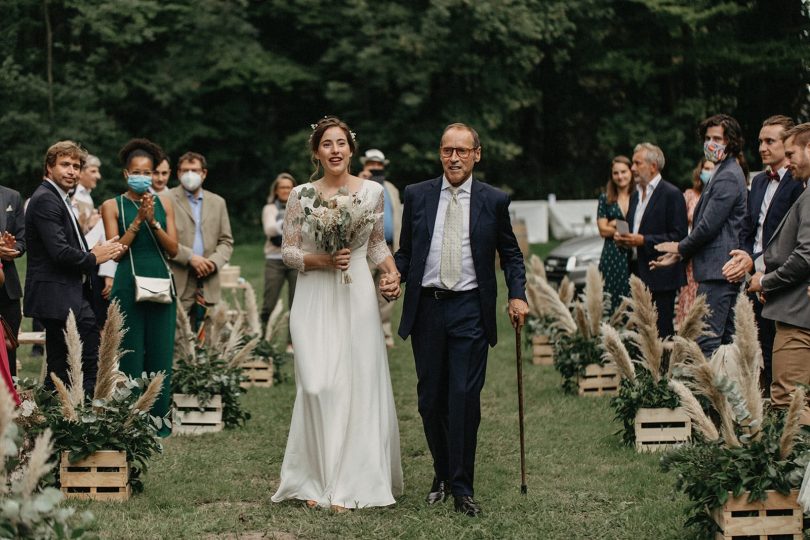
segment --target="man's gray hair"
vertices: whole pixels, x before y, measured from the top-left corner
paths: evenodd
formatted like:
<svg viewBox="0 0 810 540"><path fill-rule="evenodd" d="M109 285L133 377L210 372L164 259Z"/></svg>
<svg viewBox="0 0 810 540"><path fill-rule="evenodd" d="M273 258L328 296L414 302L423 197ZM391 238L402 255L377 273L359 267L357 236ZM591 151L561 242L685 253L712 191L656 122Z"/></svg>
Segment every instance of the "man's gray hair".
<svg viewBox="0 0 810 540"><path fill-rule="evenodd" d="M644 142L635 146L633 154L644 151L645 159L648 163L655 163L659 172L663 170L665 165L665 159L664 154L660 147L648 142Z"/></svg>
<svg viewBox="0 0 810 540"><path fill-rule="evenodd" d="M94 155L88 154L84 164L84 167L100 167L101 165L100 159Z"/></svg>

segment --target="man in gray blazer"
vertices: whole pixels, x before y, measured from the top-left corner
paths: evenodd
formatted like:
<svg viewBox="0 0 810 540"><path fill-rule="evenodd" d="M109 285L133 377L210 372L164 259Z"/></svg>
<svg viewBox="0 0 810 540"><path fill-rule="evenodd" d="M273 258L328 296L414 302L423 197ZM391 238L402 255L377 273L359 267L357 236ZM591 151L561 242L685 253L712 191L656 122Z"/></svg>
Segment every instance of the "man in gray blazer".
<svg viewBox="0 0 810 540"><path fill-rule="evenodd" d="M777 322L773 350L773 381L771 387L772 404L777 407L787 407L792 393L797 383L810 384L810 300L807 295L810 278L810 193L806 188L786 214L768 243L764 253L765 271L754 274L749 285L749 291L759 293L764 303L762 315ZM785 152L794 181L806 183L810 177L810 123L803 123L783 133ZM806 407L802 415L802 424L810 425L810 413Z"/></svg>
<svg viewBox="0 0 810 540"><path fill-rule="evenodd" d="M740 234L747 211L747 190L745 176L737 160L743 148L742 131L736 119L724 114L717 114L706 119L700 124L699 133L704 142L704 157L717 164L713 175L704 190L693 214L693 227L689 235L679 242L665 242L657 245L655 249L668 254L651 263L652 268L672 264L680 258L692 259L694 279L699 283L697 294L705 294L712 313L708 321L713 336L702 336L698 342L705 355L710 355L722 344L731 343L734 331L733 310L741 284L728 282L723 274L723 267L730 258L731 252L740 248Z"/></svg>

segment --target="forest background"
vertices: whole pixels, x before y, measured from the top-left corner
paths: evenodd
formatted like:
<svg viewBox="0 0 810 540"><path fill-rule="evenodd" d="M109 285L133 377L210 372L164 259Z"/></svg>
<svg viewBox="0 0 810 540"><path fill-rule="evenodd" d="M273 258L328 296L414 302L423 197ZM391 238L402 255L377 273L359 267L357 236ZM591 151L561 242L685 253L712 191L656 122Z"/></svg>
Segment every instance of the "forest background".
<svg viewBox="0 0 810 540"><path fill-rule="evenodd" d="M755 141L763 118L782 113L804 122L810 118L810 0L399 0L2 0L0 12L0 163L0 183L29 196L41 179L44 150L58 139L73 138L102 159L104 178L94 198L99 201L125 188L116 152L130 137L146 137L160 143L173 159L189 149L205 154L210 165L206 187L226 197L239 238L261 237L259 219L271 179L285 169L304 182L313 171L306 145L311 123L330 113L345 119L357 134L358 154L370 147L381 148L391 160L387 175L400 187L440 174L437 146L443 126L459 120L478 128L484 149L476 177L510 190L515 199L594 197L607 181L610 159L616 154L630 154L635 143L648 140L660 145L668 157L664 177L685 188L702 150L695 128L709 113L726 112L741 121L747 141L746 156L754 169L759 167Z"/></svg>

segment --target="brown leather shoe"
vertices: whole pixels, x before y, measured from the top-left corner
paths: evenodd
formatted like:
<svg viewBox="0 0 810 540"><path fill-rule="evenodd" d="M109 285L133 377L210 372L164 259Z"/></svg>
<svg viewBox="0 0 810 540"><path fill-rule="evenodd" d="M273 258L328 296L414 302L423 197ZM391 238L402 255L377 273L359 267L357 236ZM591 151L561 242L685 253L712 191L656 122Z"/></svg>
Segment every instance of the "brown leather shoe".
<svg viewBox="0 0 810 540"><path fill-rule="evenodd" d="M479 505L475 502L471 496L454 496L454 505L455 511L471 517L478 517L482 515L482 510Z"/></svg>
<svg viewBox="0 0 810 540"><path fill-rule="evenodd" d="M434 479L433 485L431 490L426 497L427 504L432 505L437 503L446 501L450 495L450 489L449 482L444 480L438 481Z"/></svg>

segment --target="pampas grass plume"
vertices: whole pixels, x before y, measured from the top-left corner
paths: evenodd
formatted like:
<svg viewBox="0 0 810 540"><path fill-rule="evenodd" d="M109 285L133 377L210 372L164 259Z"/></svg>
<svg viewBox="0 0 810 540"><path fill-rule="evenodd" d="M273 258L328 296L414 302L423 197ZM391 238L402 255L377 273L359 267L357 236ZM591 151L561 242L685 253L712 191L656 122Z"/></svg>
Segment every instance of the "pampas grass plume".
<svg viewBox="0 0 810 540"><path fill-rule="evenodd" d="M608 361L611 361L616 364L622 373L622 375L632 383L635 383L635 369L624 344L619 334L611 325L603 323L601 329L602 344L604 351L603 357Z"/></svg>
<svg viewBox="0 0 810 540"><path fill-rule="evenodd" d="M146 389L134 404L131 410L131 416L134 415L136 410L146 412L150 411L152 407L160 395L165 376L163 372L158 372L152 379Z"/></svg>
<svg viewBox="0 0 810 540"><path fill-rule="evenodd" d="M235 367L240 366L247 361L252 354L254 350L258 344L261 338L257 336L252 339L243 347L230 359L229 364L231 367Z"/></svg>
<svg viewBox="0 0 810 540"><path fill-rule="evenodd" d="M685 339L696 340L701 336L706 334L708 326L706 320L711 312L707 303L706 296L702 294L696 297L680 324L677 335Z"/></svg>
<svg viewBox="0 0 810 540"><path fill-rule="evenodd" d="M275 334L275 327L278 319L282 314L284 310L283 307L283 303L281 299L279 299L273 309L269 317L265 328L265 332L264 339L269 342L272 341Z"/></svg>
<svg viewBox="0 0 810 540"><path fill-rule="evenodd" d="M560 301L566 306L570 305L574 298L576 289L574 284L566 274L561 281L559 286L557 295Z"/></svg>
<svg viewBox="0 0 810 540"><path fill-rule="evenodd" d="M67 357L69 369L68 374L70 384L69 395L71 402L74 407L81 405L84 399L82 363L82 352L83 348L74 313L70 310L68 316L64 333L67 347Z"/></svg>
<svg viewBox="0 0 810 540"><path fill-rule="evenodd" d="M785 417L785 423L780 443L780 455L783 460L787 459L790 455L793 449L795 439L801 428L801 417L806 405L806 393L804 387L797 387L794 391L788 411Z"/></svg>
<svg viewBox="0 0 810 540"><path fill-rule="evenodd" d="M28 463L19 481L17 491L25 498L30 497L34 492L39 484L40 480L50 471L54 464L48 461L53 452L51 440L51 430L48 428L36 439L34 447L29 457Z"/></svg>
<svg viewBox="0 0 810 540"><path fill-rule="evenodd" d="M247 321L249 330L251 335L258 335L262 332L260 317L254 289L250 282L246 281L244 285L245 304L245 308L247 315Z"/></svg>
<svg viewBox="0 0 810 540"><path fill-rule="evenodd" d="M120 346L127 329L124 325L125 318L120 308L118 300L114 298L111 302L107 311L107 319L101 333L99 350L97 379L94 394L94 399L109 399L115 387L117 379L116 371L120 354Z"/></svg>
<svg viewBox="0 0 810 540"><path fill-rule="evenodd" d="M604 282L601 274L595 264L590 264L587 268L586 275L585 298L585 303L591 336L598 336L604 310Z"/></svg>
<svg viewBox="0 0 810 540"><path fill-rule="evenodd" d="M669 379L668 384L669 388L678 395L680 401L680 405L691 419L695 426L703 435L708 440L715 441L719 438L719 434L714 424L704 411L702 407L694 395L682 382L673 379Z"/></svg>
<svg viewBox="0 0 810 540"><path fill-rule="evenodd" d="M65 419L72 422L78 421L78 415L72 402L70 394L64 383L55 373L51 372L50 376L54 384L61 407L62 413Z"/></svg>

